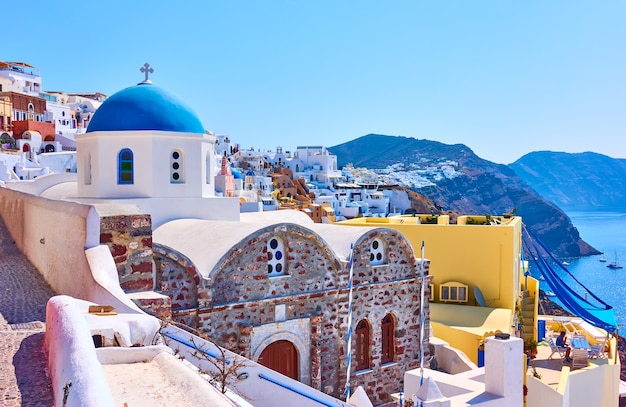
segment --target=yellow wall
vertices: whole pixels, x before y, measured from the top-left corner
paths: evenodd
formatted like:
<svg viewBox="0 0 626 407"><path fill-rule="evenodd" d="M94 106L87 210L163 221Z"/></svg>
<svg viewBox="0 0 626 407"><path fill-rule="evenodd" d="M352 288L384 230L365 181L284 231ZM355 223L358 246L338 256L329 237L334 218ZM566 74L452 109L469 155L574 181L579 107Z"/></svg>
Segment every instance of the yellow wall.
<svg viewBox="0 0 626 407"><path fill-rule="evenodd" d="M418 224L413 216L402 216L387 218L357 218L337 223L341 225L379 226L395 229L404 234L411 242L416 255L420 256L422 240L425 244L424 256L431 261L430 273L435 287L435 302L439 299L439 285L449 281L457 281L469 285L469 305L474 305L474 286L480 287L488 307L496 307L514 310L519 294L522 274L520 266L521 232L522 219L518 217L507 219L498 218L503 222L497 225L447 224L447 219L440 219L440 224ZM467 222L467 218L479 219L484 217L458 217L463 222Z"/></svg>
<svg viewBox="0 0 626 407"><path fill-rule="evenodd" d="M0 132L7 130L10 130L10 128L5 128L9 121L12 117L12 103L9 97L0 95L0 114L3 118L2 123L5 126L0 126Z"/></svg>

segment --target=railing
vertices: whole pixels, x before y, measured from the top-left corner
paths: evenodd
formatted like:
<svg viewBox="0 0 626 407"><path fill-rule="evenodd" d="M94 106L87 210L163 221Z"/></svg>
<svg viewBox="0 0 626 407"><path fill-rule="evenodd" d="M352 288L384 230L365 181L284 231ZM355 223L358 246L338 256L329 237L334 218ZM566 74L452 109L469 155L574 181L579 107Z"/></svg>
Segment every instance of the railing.
<svg viewBox="0 0 626 407"><path fill-rule="evenodd" d="M280 382L270 377L263 374L264 373L259 373L259 377L262 379L270 382L288 390L300 395L327 407L336 407L337 403L332 403L326 402L314 396L305 393L293 387L286 384Z"/></svg>
<svg viewBox="0 0 626 407"><path fill-rule="evenodd" d="M200 352L216 359L221 359L221 355L218 355L202 349L197 345L189 341L187 341L172 335L172 334L166 332L162 332L162 335L167 337L192 349L198 350ZM224 359L225 364L229 364L230 362L228 360Z"/></svg>

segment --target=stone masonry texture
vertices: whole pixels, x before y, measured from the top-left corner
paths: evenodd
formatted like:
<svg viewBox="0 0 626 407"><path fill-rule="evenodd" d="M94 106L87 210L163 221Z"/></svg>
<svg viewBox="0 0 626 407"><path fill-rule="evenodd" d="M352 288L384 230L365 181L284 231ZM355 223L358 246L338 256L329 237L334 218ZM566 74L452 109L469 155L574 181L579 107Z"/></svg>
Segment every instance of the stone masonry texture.
<svg viewBox="0 0 626 407"><path fill-rule="evenodd" d="M346 345L348 328L349 262L336 258L333 251L311 230L292 224L282 224L261 229L232 248L210 272L209 279L201 284L194 265L186 257L170 248L154 245L157 290L171 297L173 319L205 333L219 344L244 355L251 354L249 335L257 327L273 324L280 330L280 321L276 321L277 307L284 307L286 320L310 320L310 366L310 385L334 396L341 397L345 389L347 360ZM368 231L354 245L352 328L363 318L370 326L370 369L356 372L354 362L351 367L351 387L363 385L375 406L391 402L389 395L402 389L404 371L419 367L420 291L418 263L408 241L396 231L381 228ZM267 270L268 261L267 244L270 238L281 239L285 248L286 275L270 277ZM382 319L389 314L393 317L395 360L391 363L381 364ZM370 265L370 249L374 238L384 243L386 258L382 265ZM425 327L429 327L429 318L425 319ZM353 350L356 343L353 335Z"/></svg>

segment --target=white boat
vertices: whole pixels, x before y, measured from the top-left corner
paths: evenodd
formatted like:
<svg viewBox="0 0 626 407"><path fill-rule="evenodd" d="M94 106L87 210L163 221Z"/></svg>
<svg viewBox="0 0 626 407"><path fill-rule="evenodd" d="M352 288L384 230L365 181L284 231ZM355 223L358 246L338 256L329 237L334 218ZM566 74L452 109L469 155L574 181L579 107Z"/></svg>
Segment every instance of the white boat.
<svg viewBox="0 0 626 407"><path fill-rule="evenodd" d="M555 293L549 290L545 291L544 290L545 295L549 297L555 297L556 295Z"/></svg>
<svg viewBox="0 0 626 407"><path fill-rule="evenodd" d="M615 260L607 265L606 267L612 269L622 269L623 267L618 263L617 256L617 252L615 255Z"/></svg>
<svg viewBox="0 0 626 407"><path fill-rule="evenodd" d="M571 264L569 262L565 261L561 263L563 264L561 265L568 266Z"/></svg>

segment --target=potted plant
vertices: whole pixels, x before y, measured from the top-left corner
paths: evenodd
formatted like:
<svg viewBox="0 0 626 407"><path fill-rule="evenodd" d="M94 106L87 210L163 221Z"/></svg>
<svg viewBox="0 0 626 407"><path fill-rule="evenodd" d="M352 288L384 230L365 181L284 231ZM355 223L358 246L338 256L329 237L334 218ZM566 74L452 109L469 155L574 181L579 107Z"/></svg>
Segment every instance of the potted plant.
<svg viewBox="0 0 626 407"><path fill-rule="evenodd" d="M536 340L533 338L528 338L524 340L524 353L530 357L532 359L536 358L537 352L537 348L538 344Z"/></svg>

